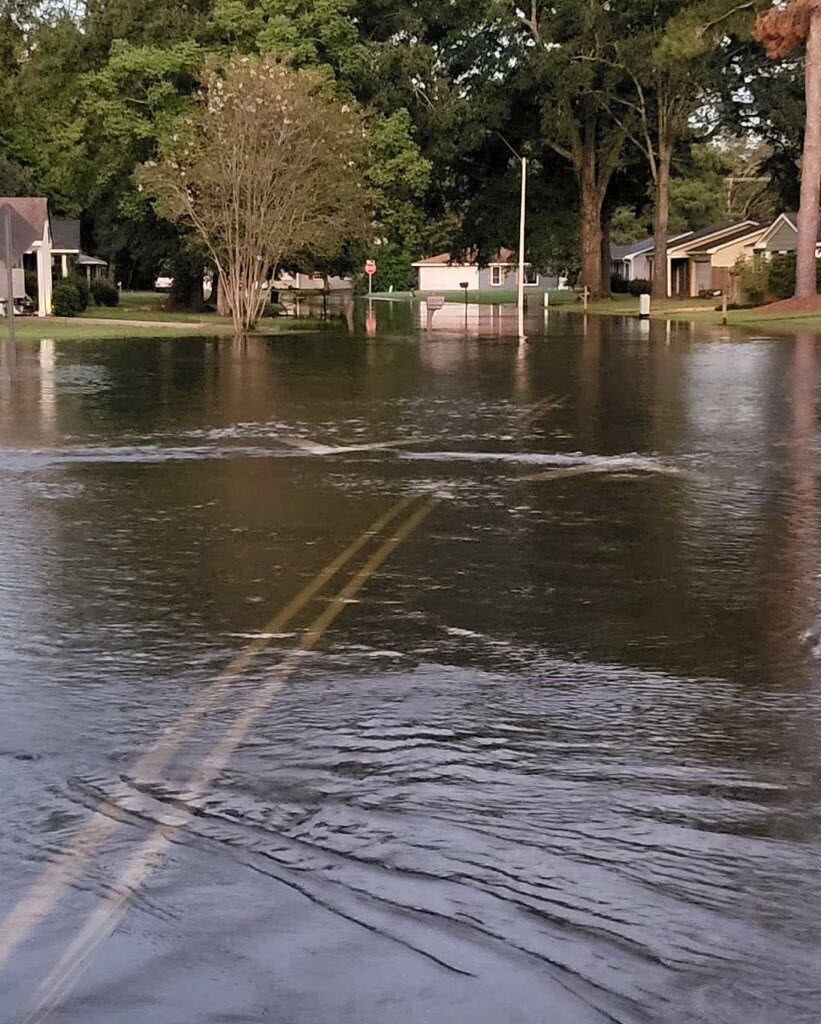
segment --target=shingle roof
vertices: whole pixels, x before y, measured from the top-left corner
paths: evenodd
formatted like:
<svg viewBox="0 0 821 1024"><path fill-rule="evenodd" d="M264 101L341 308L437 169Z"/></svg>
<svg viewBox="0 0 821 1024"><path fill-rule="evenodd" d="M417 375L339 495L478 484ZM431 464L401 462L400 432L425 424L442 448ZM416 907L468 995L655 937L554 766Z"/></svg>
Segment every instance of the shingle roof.
<svg viewBox="0 0 821 1024"><path fill-rule="evenodd" d="M415 262L413 267L440 266L444 265L463 266L474 266L478 264L475 252L469 250L468 252L452 258L451 253L443 253ZM488 266L496 264L506 265L515 262L513 250L503 248L497 251L488 262Z"/></svg>
<svg viewBox="0 0 821 1024"><path fill-rule="evenodd" d="M747 224L732 231L724 233L712 241L708 240L703 248L690 248L688 239L687 255L704 254L708 254L717 249L741 240L752 235L759 235L763 232L763 228L757 224Z"/></svg>
<svg viewBox="0 0 821 1024"><path fill-rule="evenodd" d="M611 255L613 260L621 260L651 250L654 246L654 238L650 237L637 242L626 245L615 245L611 246Z"/></svg>
<svg viewBox="0 0 821 1024"><path fill-rule="evenodd" d="M10 204L14 210L29 222L37 233L37 238L41 240L45 232L45 226L48 220L48 200L44 197L0 197L0 204Z"/></svg>
<svg viewBox="0 0 821 1024"><path fill-rule="evenodd" d="M698 251L697 243L715 236L716 244L724 242L725 237L745 229L742 233L752 233L758 226L757 222L751 221L725 220L682 236L678 241L671 240L670 249L686 247L686 252Z"/></svg>
<svg viewBox="0 0 821 1024"><path fill-rule="evenodd" d="M52 248L59 250L66 250L72 252L80 252L80 219L68 218L56 218L52 219Z"/></svg>

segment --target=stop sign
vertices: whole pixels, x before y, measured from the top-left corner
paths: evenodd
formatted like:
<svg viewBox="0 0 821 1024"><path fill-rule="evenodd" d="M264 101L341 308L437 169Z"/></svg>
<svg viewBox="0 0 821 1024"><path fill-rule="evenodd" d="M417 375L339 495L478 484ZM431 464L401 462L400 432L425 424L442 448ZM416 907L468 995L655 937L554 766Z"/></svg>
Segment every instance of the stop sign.
<svg viewBox="0 0 821 1024"><path fill-rule="evenodd" d="M377 271L377 265L374 260L368 259L365 264L365 271L367 275L373 276Z"/></svg>

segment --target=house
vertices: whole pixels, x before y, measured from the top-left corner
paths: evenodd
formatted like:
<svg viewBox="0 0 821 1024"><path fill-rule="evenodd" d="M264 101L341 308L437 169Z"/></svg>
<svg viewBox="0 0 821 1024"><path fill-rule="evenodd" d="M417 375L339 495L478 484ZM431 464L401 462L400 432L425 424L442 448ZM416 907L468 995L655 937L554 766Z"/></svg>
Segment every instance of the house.
<svg viewBox="0 0 821 1024"><path fill-rule="evenodd" d="M668 294L672 297L696 297L703 292L729 290L731 272L739 258L745 256L745 250L760 237L764 229L754 220L742 221L728 221L689 233L668 246Z"/></svg>
<svg viewBox="0 0 821 1024"><path fill-rule="evenodd" d="M671 237L668 243L668 294L672 297L695 297L706 291L722 291L728 288L730 273L739 258L747 254L764 232L764 228L754 220L722 222L696 231L690 231ZM621 276L631 274L626 279L646 278L651 280L653 276L653 239L649 238L630 246L615 246L611 249L615 272Z"/></svg>
<svg viewBox="0 0 821 1024"><path fill-rule="evenodd" d="M611 245L611 260L612 274L617 278L624 281L643 280L649 280L651 271L651 263L647 256L652 254L655 239L649 237L638 242L626 245Z"/></svg>
<svg viewBox="0 0 821 1024"><path fill-rule="evenodd" d="M80 220L75 218L62 218L52 217L51 221L53 268L63 278L74 272L86 275L89 282L106 276L109 264L99 257L87 255L81 251L80 236Z"/></svg>
<svg viewBox="0 0 821 1024"><path fill-rule="evenodd" d="M769 260L776 254L782 255L795 254L797 246L797 214L793 212L786 212L779 215L752 246L752 254L754 258ZM816 246L816 257L821 259L821 233Z"/></svg>
<svg viewBox="0 0 821 1024"><path fill-rule="evenodd" d="M351 279L346 277L330 276L326 277L320 273L308 273L297 271L292 272L282 271L275 278L273 288L281 290L315 291L320 292L325 290L332 291L350 291L354 288Z"/></svg>
<svg viewBox="0 0 821 1024"><path fill-rule="evenodd" d="M465 283L470 291L518 290L518 263L510 249L502 249L496 253L486 266L481 266L470 252L460 261L451 260L451 253L444 253L417 262L412 265L418 271L418 290L422 292L459 292ZM560 280L553 274L541 274L531 263L525 263L525 289L539 293L560 287Z"/></svg>
<svg viewBox="0 0 821 1024"><path fill-rule="evenodd" d="M43 197L0 197L0 205L9 204L15 212L29 223L36 238L13 270L36 272L38 283L38 315L44 317L50 313L52 300L52 237L47 198ZM19 289L15 286L15 297Z"/></svg>

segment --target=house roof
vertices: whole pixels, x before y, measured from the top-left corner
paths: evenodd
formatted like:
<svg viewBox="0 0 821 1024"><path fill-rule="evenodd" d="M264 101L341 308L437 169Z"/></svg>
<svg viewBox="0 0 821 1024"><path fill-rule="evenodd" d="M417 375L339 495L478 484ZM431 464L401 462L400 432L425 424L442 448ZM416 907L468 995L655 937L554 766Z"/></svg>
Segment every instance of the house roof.
<svg viewBox="0 0 821 1024"><path fill-rule="evenodd" d="M475 251L469 250L459 258L452 258L449 252L439 254L414 263L413 267L447 266L462 267L473 267L478 265ZM515 262L513 250L503 248L498 250L488 262L486 266L501 265L511 265Z"/></svg>
<svg viewBox="0 0 821 1024"><path fill-rule="evenodd" d="M9 204L21 216L30 223L32 227L37 233L37 239L43 239L45 232L45 227L49 220L48 207L48 200L44 197L0 197L0 205Z"/></svg>
<svg viewBox="0 0 821 1024"><path fill-rule="evenodd" d="M655 240L653 236L629 245L617 246L611 246L611 258L618 261L651 252L654 248L655 244ZM688 232L690 231L671 236L668 240L668 246L675 242L681 241L687 238L693 232Z"/></svg>
<svg viewBox="0 0 821 1024"><path fill-rule="evenodd" d="M76 261L78 266L92 266L107 267L108 263L102 258L81 253L80 253Z"/></svg>
<svg viewBox="0 0 821 1024"><path fill-rule="evenodd" d="M705 246L694 249L688 247L687 251L688 255L709 255L720 249L748 238L756 238L762 234L763 230L762 225L755 224L737 228L736 230L723 234L712 242L708 242Z"/></svg>
<svg viewBox="0 0 821 1024"><path fill-rule="evenodd" d="M728 236L738 233L739 237L754 233L760 226L756 221L742 221L726 220L684 235L677 241L669 247L668 252L680 250L682 255L688 255L692 252L706 252L714 247L710 245L701 245L698 243L714 240L715 247L719 247L719 243L724 244Z"/></svg>
<svg viewBox="0 0 821 1024"><path fill-rule="evenodd" d="M613 260L622 260L651 250L654 246L654 237L649 237L637 242L626 245L615 245L611 246L611 256Z"/></svg>
<svg viewBox="0 0 821 1024"><path fill-rule="evenodd" d="M797 233L798 214L793 211L785 211L778 216L769 226L764 232L756 244L756 248L761 247L766 247L766 243L779 225L784 221ZM817 242L821 243L821 224L819 224L819 229Z"/></svg>
<svg viewBox="0 0 821 1024"><path fill-rule="evenodd" d="M80 252L80 219L54 217L52 221L52 248L56 250L62 250L70 252Z"/></svg>

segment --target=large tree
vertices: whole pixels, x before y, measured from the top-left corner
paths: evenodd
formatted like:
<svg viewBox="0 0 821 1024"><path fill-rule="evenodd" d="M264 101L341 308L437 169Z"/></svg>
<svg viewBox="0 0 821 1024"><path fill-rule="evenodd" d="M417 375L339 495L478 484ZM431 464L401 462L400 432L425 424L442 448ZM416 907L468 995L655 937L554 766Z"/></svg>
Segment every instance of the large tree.
<svg viewBox="0 0 821 1024"><path fill-rule="evenodd" d="M785 56L806 40L805 68L804 73L806 112L799 207L796 279L796 297L807 298L817 295L816 272L816 253L819 224L819 204L821 200L821 0L792 0L785 6L777 6L759 18L756 28L756 38L764 44L768 57L777 58Z"/></svg>
<svg viewBox="0 0 821 1024"><path fill-rule="evenodd" d="M262 285L287 254L303 249L334 252L347 240L369 230L367 199L362 180L365 158L365 126L361 113L352 103L340 104L324 77L308 70L297 71L272 58L239 57L229 60L223 69L215 65L205 72L203 89L192 111L173 123L163 143L160 161L146 163L139 176L164 216L197 232L220 274L220 284L236 329L243 332L253 328L264 304Z"/></svg>
<svg viewBox="0 0 821 1024"><path fill-rule="evenodd" d="M545 141L572 166L578 183L579 199L581 278L593 296L609 291L609 281L603 281L602 266L603 231L602 218L605 201L613 177L623 164L627 129L623 118L614 117L611 96L624 88L624 70L606 58L620 30L620 6L597 0L531 0L530 4L513 7L529 39L519 59L533 64L537 81L543 98L542 129Z"/></svg>
<svg viewBox="0 0 821 1024"><path fill-rule="evenodd" d="M623 111L625 131L647 159L653 186L653 232L655 244L652 293L658 299L668 295L668 247L673 160L682 142L693 133L694 114L712 102L722 61L721 48L730 31L750 29L757 0L635 0L625 6L626 30L613 39L612 48L600 57L607 65L622 69L625 87L611 94L614 112Z"/></svg>

